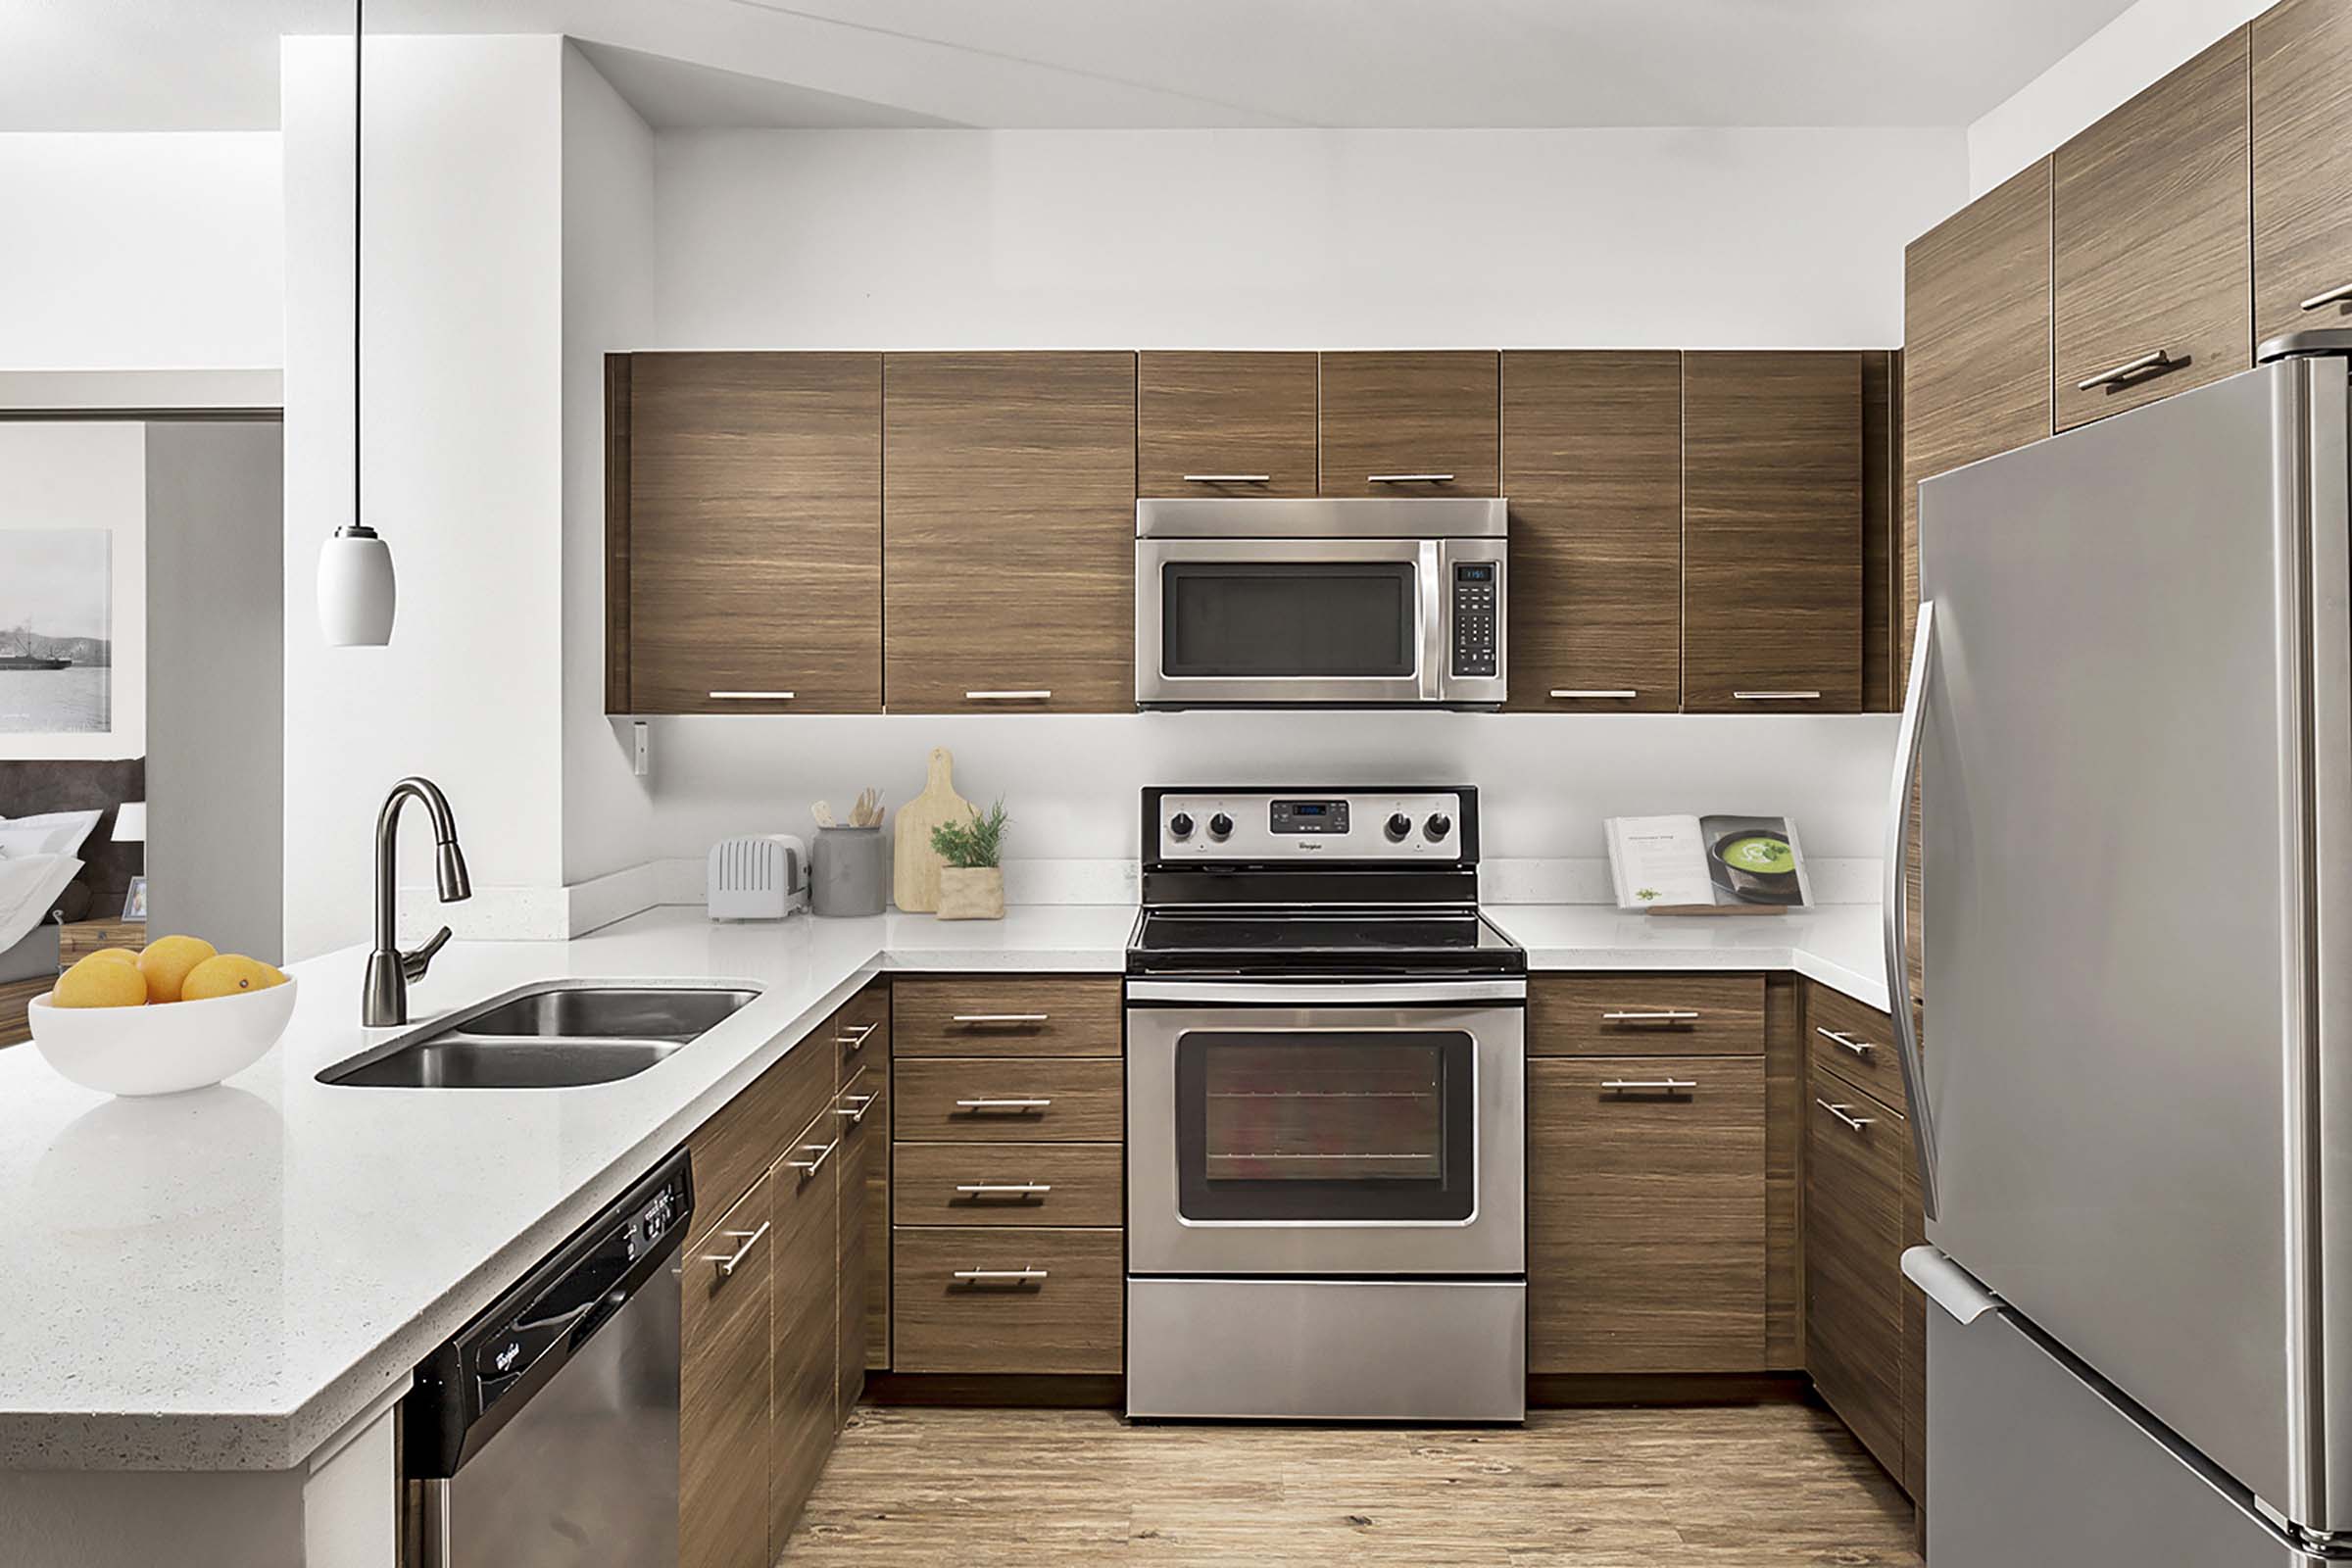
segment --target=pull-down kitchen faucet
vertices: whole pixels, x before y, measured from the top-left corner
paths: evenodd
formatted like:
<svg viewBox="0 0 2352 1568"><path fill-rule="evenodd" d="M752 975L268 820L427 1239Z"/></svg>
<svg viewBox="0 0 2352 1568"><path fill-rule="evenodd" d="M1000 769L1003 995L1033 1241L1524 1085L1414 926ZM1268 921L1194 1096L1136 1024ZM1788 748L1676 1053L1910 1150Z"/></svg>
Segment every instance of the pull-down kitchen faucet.
<svg viewBox="0 0 2352 1568"><path fill-rule="evenodd" d="M368 960L363 1001L363 1024L370 1028L408 1023L407 984L425 975L432 959L453 934L446 924L416 952L404 954L397 948L397 828L402 808L411 798L422 802L431 816L436 840L436 875L439 897L444 904L470 898L469 874L458 841L455 820L444 793L428 779L409 776L393 786L379 813L375 842L375 945Z"/></svg>

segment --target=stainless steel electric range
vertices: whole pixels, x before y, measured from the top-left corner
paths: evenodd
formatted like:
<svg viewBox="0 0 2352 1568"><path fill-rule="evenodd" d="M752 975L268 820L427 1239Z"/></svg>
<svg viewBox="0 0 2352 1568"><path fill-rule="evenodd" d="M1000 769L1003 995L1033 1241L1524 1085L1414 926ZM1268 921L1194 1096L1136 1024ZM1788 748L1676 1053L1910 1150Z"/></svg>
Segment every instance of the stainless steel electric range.
<svg viewBox="0 0 2352 1568"><path fill-rule="evenodd" d="M1128 951L1126 991L1128 1172L1127 1410L1131 1417L1516 1422L1525 1416L1525 955L1477 909L1478 802L1472 787L1408 789L1153 789L1143 792L1143 909Z"/></svg>

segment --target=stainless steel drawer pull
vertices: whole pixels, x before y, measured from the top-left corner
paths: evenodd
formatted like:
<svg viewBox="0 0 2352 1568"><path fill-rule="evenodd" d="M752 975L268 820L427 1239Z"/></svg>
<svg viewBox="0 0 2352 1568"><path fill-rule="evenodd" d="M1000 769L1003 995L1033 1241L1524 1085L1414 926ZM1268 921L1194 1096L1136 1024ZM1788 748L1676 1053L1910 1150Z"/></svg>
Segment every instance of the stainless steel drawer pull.
<svg viewBox="0 0 2352 1568"><path fill-rule="evenodd" d="M1657 1010L1625 1010L1604 1012L1600 1015L1603 1022L1616 1023L1686 1022L1698 1020L1702 1014L1696 1009L1661 1009Z"/></svg>
<svg viewBox="0 0 2352 1568"><path fill-rule="evenodd" d="M855 1101L855 1108L850 1108L846 1105L837 1106L835 1113L839 1116L848 1117L854 1126L861 1124L864 1116L880 1096L873 1094L868 1094L863 1096L848 1097Z"/></svg>
<svg viewBox="0 0 2352 1568"><path fill-rule="evenodd" d="M708 693L709 699L726 701L787 701L795 699L796 693L791 691L727 690L714 690Z"/></svg>
<svg viewBox="0 0 2352 1568"><path fill-rule="evenodd" d="M815 1153L813 1159L800 1160L788 1160L784 1163L801 1173L804 1180L813 1177L840 1145L837 1139L821 1146L812 1144L800 1146L804 1152L814 1150Z"/></svg>
<svg viewBox="0 0 2352 1568"><path fill-rule="evenodd" d="M1860 1056L1865 1056L1879 1048L1872 1043L1857 1040L1844 1033L1824 1027L1817 1027L1817 1034L1852 1052Z"/></svg>
<svg viewBox="0 0 2352 1568"><path fill-rule="evenodd" d="M1419 472L1411 473L1371 474L1366 476L1369 483L1382 484L1425 483L1445 483L1454 481L1455 475L1449 472Z"/></svg>
<svg viewBox="0 0 2352 1568"><path fill-rule="evenodd" d="M1044 1109L1054 1103L1051 1098L981 1098L956 1101L957 1108L976 1111L1004 1109L1020 1110Z"/></svg>
<svg viewBox="0 0 2352 1568"><path fill-rule="evenodd" d="M1041 701L1052 699L1052 689L1005 689L1002 690L968 690L963 694L966 700L999 702Z"/></svg>
<svg viewBox="0 0 2352 1568"><path fill-rule="evenodd" d="M1181 476L1185 481L1195 483L1235 483L1261 484L1270 483L1272 475L1263 473L1188 473Z"/></svg>
<svg viewBox="0 0 2352 1568"><path fill-rule="evenodd" d="M2352 301L2352 283L2348 283L2316 295L2302 301L2299 308L2303 312L2318 310L2328 305Z"/></svg>
<svg viewBox="0 0 2352 1568"><path fill-rule="evenodd" d="M1660 1080L1604 1080L1600 1087L1607 1091L1645 1091L1662 1092L1694 1091L1698 1086L1696 1081L1669 1079Z"/></svg>
<svg viewBox="0 0 2352 1568"><path fill-rule="evenodd" d="M836 1043L851 1054L862 1049L868 1039L879 1027L879 1023L868 1023L848 1034L837 1034Z"/></svg>
<svg viewBox="0 0 2352 1568"><path fill-rule="evenodd" d="M731 1240L736 1240L741 1243L731 1254L715 1255L705 1255L704 1260L714 1264L720 1277L729 1279L757 1245L768 1232L770 1224L764 1221L752 1232L728 1231L719 1234Z"/></svg>
<svg viewBox="0 0 2352 1568"><path fill-rule="evenodd" d="M2077 382L2077 389L2083 392L2123 384L2146 375L2171 369L2186 364L2186 359L2174 359L2166 349L2159 349L2126 362Z"/></svg>
<svg viewBox="0 0 2352 1568"><path fill-rule="evenodd" d="M1030 1197L1048 1195L1053 1190L1051 1184L1028 1183L1010 1184L959 1184L954 1189L957 1194L976 1197L1004 1196Z"/></svg>
<svg viewBox="0 0 2352 1568"><path fill-rule="evenodd" d="M1637 689L1551 689L1548 694L1552 699L1567 700L1632 700L1639 696Z"/></svg>
<svg viewBox="0 0 2352 1568"><path fill-rule="evenodd" d="M1735 690L1732 695L1736 701L1753 702L1815 701L1821 699L1822 693L1817 690Z"/></svg>
<svg viewBox="0 0 2352 1568"><path fill-rule="evenodd" d="M1853 1116L1844 1103L1834 1103L1817 1099L1816 1103L1850 1129L1858 1132L1875 1123L1876 1118Z"/></svg>
<svg viewBox="0 0 2352 1568"><path fill-rule="evenodd" d="M1043 1282L1049 1277L1049 1271L1042 1268L1025 1267L1015 1270L970 1269L954 1271L952 1278L958 1282L978 1284L1021 1284Z"/></svg>
<svg viewBox="0 0 2352 1568"><path fill-rule="evenodd" d="M1044 1024L1050 1020L1050 1013L1002 1013L998 1014L965 1014L952 1015L952 1022L961 1025L1017 1025Z"/></svg>

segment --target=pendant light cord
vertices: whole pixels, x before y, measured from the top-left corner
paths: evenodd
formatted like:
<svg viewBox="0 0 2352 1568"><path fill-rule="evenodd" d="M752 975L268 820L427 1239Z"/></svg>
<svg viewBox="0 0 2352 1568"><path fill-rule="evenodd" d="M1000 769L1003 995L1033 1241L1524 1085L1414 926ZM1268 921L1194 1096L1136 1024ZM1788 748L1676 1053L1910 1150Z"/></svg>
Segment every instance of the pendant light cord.
<svg viewBox="0 0 2352 1568"><path fill-rule="evenodd" d="M362 356L364 336L362 311L364 159L364 0L354 0L355 28L354 43L354 303L353 347L354 387L353 508L351 525L361 538L368 535L363 513L362 464Z"/></svg>

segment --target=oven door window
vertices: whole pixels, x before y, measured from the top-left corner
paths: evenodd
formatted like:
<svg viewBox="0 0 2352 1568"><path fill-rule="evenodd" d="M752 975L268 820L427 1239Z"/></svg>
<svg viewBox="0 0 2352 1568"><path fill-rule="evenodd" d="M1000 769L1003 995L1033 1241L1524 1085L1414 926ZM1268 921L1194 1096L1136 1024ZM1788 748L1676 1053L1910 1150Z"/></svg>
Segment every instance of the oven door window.
<svg viewBox="0 0 2352 1568"><path fill-rule="evenodd" d="M1465 1032L1318 1031L1310 1032L1196 1032L1180 1037L1175 1057L1180 1214L1193 1220L1464 1221L1475 1212L1474 1041Z"/></svg>
<svg viewBox="0 0 2352 1568"><path fill-rule="evenodd" d="M1167 562L1161 567L1161 669L1169 677L1411 678L1417 673L1415 563L1411 562L1262 562L1202 560Z"/></svg>

